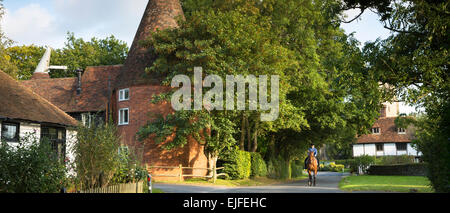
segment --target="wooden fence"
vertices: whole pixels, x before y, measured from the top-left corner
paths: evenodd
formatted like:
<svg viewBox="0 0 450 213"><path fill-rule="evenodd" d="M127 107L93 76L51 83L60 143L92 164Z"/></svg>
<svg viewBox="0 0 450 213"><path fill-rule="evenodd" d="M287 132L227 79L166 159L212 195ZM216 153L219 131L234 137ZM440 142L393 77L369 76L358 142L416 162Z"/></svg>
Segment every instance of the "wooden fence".
<svg viewBox="0 0 450 213"><path fill-rule="evenodd" d="M215 165L211 170L210 168L192 167L184 167L180 164L179 166L148 166L148 164L146 164L146 168L148 172L153 176L151 177L178 177L180 182L184 181L183 180L183 177L199 177L213 179L214 184L215 183L217 179L217 177L222 176L227 176L227 174L226 173L222 173L218 174L217 171L225 168L223 167L216 168ZM178 173L179 174L153 174L150 172L152 168L165 169L177 169ZM183 170L207 170L208 172L212 170L213 171L211 175L207 176L208 175L205 175L183 174Z"/></svg>
<svg viewBox="0 0 450 213"><path fill-rule="evenodd" d="M105 187L99 188L90 189L86 190L79 191L76 193L143 193L144 191L144 185L143 181L142 181L135 183L119 184Z"/></svg>

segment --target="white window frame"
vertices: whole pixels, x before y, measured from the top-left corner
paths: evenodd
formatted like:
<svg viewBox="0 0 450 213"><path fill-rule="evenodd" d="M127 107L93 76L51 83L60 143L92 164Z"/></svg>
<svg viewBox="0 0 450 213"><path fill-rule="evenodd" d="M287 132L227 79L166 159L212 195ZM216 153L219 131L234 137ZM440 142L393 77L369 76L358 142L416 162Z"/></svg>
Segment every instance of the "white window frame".
<svg viewBox="0 0 450 213"><path fill-rule="evenodd" d="M92 119L93 121L91 113L83 113L81 114L82 120L83 125L87 127L91 127Z"/></svg>
<svg viewBox="0 0 450 213"><path fill-rule="evenodd" d="M375 127L371 129L371 133L374 134L380 134L381 132L381 128L377 127ZM373 131L376 129L378 129L378 132Z"/></svg>
<svg viewBox="0 0 450 213"><path fill-rule="evenodd" d="M123 89L119 90L119 101L126 101L130 99L130 92L129 88L125 88L127 89ZM125 97L126 92L128 92L128 97Z"/></svg>
<svg viewBox="0 0 450 213"><path fill-rule="evenodd" d="M119 119L118 125L128 125L129 123L130 117L129 108L121 108L120 110L119 108L118 118L119 116L118 121ZM121 112L125 111L126 110L128 115L127 118L128 118L127 122L124 122L124 118L123 115L125 115Z"/></svg>
<svg viewBox="0 0 450 213"><path fill-rule="evenodd" d="M406 134L406 129L402 128L398 128L397 130L398 134ZM402 130L404 131L401 131Z"/></svg>

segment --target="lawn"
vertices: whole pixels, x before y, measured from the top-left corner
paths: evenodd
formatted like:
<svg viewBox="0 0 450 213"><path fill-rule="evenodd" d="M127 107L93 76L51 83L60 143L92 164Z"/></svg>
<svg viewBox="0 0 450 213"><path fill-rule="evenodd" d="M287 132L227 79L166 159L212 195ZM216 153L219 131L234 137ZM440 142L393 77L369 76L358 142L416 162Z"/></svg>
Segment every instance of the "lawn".
<svg viewBox="0 0 450 213"><path fill-rule="evenodd" d="M235 180L231 180L217 179L216 183L213 183L213 181L199 178L194 178L186 180L182 182L174 181L158 181L157 183L183 184L196 185L205 185L224 186L233 187L252 186L271 185L276 184L287 183L300 180L305 179L308 177L304 175L305 176L300 176L300 177L287 180L283 180L273 179L265 177L258 177L249 179Z"/></svg>
<svg viewBox="0 0 450 213"><path fill-rule="evenodd" d="M339 184L339 189L347 191L374 191L397 192L411 192L430 193L435 191L430 187L430 182L427 177L417 176L375 176L364 175L360 176L350 176L343 179Z"/></svg>

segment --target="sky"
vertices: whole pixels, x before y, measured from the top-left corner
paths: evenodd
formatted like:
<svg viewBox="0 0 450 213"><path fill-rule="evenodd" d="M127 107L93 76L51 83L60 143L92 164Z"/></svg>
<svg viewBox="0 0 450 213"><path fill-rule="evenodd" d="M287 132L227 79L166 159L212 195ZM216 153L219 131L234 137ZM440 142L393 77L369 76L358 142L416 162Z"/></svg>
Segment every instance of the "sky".
<svg viewBox="0 0 450 213"><path fill-rule="evenodd" d="M92 37L103 38L113 35L117 38L126 42L130 47L148 1L149 0L4 0L5 14L0 24L5 35L16 42L15 45L29 45L33 44L41 46L49 46L53 48L60 48L64 46L67 32L72 32L77 36L89 41ZM374 41L378 38L384 39L391 35L389 31L383 28L382 24L378 20L378 16L370 11L366 11L359 19L347 24L342 24L342 28L348 33L355 32L355 38L360 41L362 46L365 42ZM348 16L347 20L351 20L359 14L359 10L350 10L345 12ZM400 113L408 113L414 111L414 108L401 104L400 109Z"/></svg>

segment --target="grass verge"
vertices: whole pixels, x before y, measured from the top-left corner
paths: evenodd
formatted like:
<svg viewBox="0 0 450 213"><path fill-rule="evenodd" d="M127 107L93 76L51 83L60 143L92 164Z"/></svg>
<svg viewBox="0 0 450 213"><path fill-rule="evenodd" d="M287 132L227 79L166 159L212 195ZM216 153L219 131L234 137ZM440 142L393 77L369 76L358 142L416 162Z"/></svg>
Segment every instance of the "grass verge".
<svg viewBox="0 0 450 213"><path fill-rule="evenodd" d="M292 182L305 179L308 177L304 175L299 177L291 179L286 180L270 179L272 178L262 177L257 177L249 179L235 180L231 180L217 179L216 183L213 183L213 181L200 178L194 178L183 181L185 182L171 181L158 181L155 183L159 183L182 184L194 185L219 186L236 187L249 186L255 186L270 185L286 183Z"/></svg>
<svg viewBox="0 0 450 213"><path fill-rule="evenodd" d="M364 175L360 176L349 176L341 180L339 184L339 189L346 191L373 191L396 192L410 192L429 193L434 192L427 177L417 176L375 176Z"/></svg>

